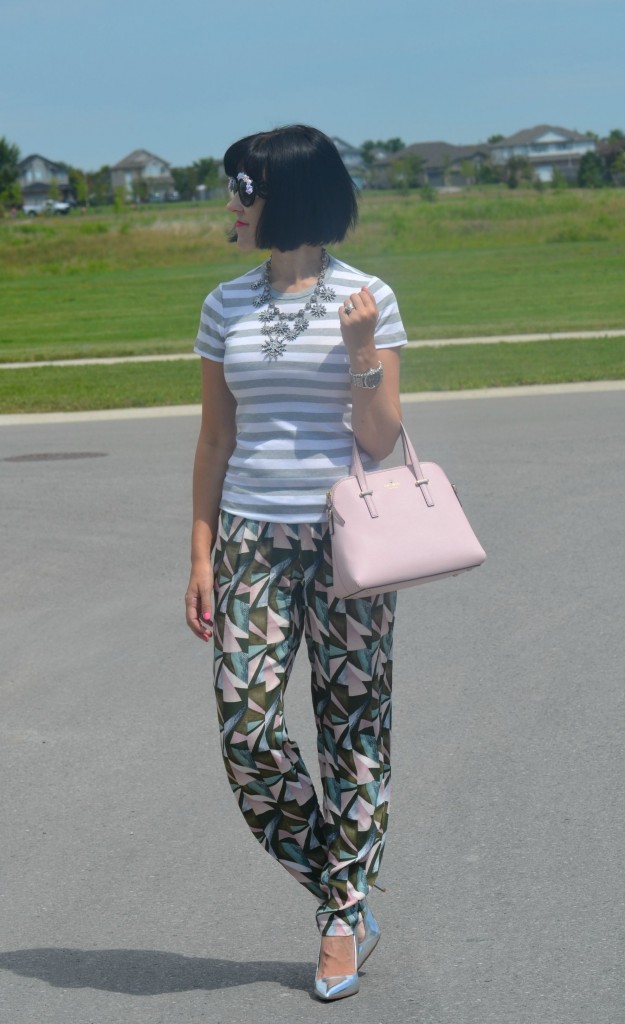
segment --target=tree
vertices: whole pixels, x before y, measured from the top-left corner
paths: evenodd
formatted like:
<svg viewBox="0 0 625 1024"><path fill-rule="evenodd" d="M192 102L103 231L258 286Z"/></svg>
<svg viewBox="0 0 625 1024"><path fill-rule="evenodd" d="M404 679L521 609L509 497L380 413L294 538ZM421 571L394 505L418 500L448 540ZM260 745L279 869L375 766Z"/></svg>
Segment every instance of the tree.
<svg viewBox="0 0 625 1024"><path fill-rule="evenodd" d="M461 162L460 168L462 176L469 185L474 185L477 177L477 168L475 162L466 159Z"/></svg>
<svg viewBox="0 0 625 1024"><path fill-rule="evenodd" d="M172 168L171 172L175 187L182 200L190 200L194 198L196 188L199 183L197 171L194 166L189 167Z"/></svg>
<svg viewBox="0 0 625 1024"><path fill-rule="evenodd" d="M205 157L195 161L191 166L172 168L171 172L175 188L183 200L191 200L195 198L198 185L204 185L207 190L218 188L220 181L220 164L214 157Z"/></svg>
<svg viewBox="0 0 625 1024"><path fill-rule="evenodd" d="M84 206L88 205L89 193L89 189L87 181L87 176L84 171L67 165L67 171L71 192L79 205Z"/></svg>
<svg viewBox="0 0 625 1024"><path fill-rule="evenodd" d="M599 151L603 164L605 182L620 186L624 184L623 175L623 165L625 161L625 134L619 129L612 129L606 141L600 144Z"/></svg>
<svg viewBox="0 0 625 1024"><path fill-rule="evenodd" d="M16 180L6 187L0 194L0 218L2 215L2 207L14 208L18 208L22 206L23 200L22 192L18 181Z"/></svg>
<svg viewBox="0 0 625 1024"><path fill-rule="evenodd" d="M578 185L582 188L602 188L605 184L605 169L603 161L597 153L590 151L585 153L580 162L578 173Z"/></svg>
<svg viewBox="0 0 625 1024"><path fill-rule="evenodd" d="M392 187L403 189L414 188L418 187L424 183L423 178L424 162L422 157L418 154L410 152L406 152L403 156L392 161L389 170L389 179Z"/></svg>
<svg viewBox="0 0 625 1024"><path fill-rule="evenodd" d="M3 135L0 139L0 205L16 205L21 201L21 197L18 182L18 164L20 156L19 149L16 145L11 143Z"/></svg>
<svg viewBox="0 0 625 1024"><path fill-rule="evenodd" d="M89 193L86 175L84 173L80 173L76 178L73 190L75 198L78 204L82 206L88 206L89 202Z"/></svg>
<svg viewBox="0 0 625 1024"><path fill-rule="evenodd" d="M89 194L89 200L98 206L110 202L112 197L111 180L111 174L109 165L104 165L97 171L87 173L87 182Z"/></svg>
<svg viewBox="0 0 625 1024"><path fill-rule="evenodd" d="M610 169L611 177L614 184L622 186L625 185L625 149L618 154L612 162Z"/></svg>
<svg viewBox="0 0 625 1024"><path fill-rule="evenodd" d="M502 165L489 161L483 161L477 168L476 180L480 184L494 184L501 183L504 179L504 169Z"/></svg>
<svg viewBox="0 0 625 1024"><path fill-rule="evenodd" d="M522 181L531 182L534 177L534 172L531 164L527 157L519 156L514 156L509 158L505 165L505 169L506 181L509 188L516 189Z"/></svg>
<svg viewBox="0 0 625 1024"><path fill-rule="evenodd" d="M361 155L364 163L368 166L374 163L376 157L376 153L383 153L394 154L406 148L404 141L399 137L393 137L386 140L380 140L374 141L369 139L362 143L360 150Z"/></svg>
<svg viewBox="0 0 625 1024"><path fill-rule="evenodd" d="M114 189L113 198L113 203L115 211L118 213L122 212L126 203L126 192L124 186L118 186Z"/></svg>
<svg viewBox="0 0 625 1024"><path fill-rule="evenodd" d="M554 168L550 185L553 190L560 190L567 189L569 184L566 178L558 168Z"/></svg>
<svg viewBox="0 0 625 1024"><path fill-rule="evenodd" d="M208 188L213 188L217 186L219 182L219 164L212 156L195 161L192 165L193 170L195 170L197 177L197 184L203 184Z"/></svg>
<svg viewBox="0 0 625 1024"><path fill-rule="evenodd" d="M487 138L487 142L492 145L504 140L505 136L501 134L494 134Z"/></svg>
<svg viewBox="0 0 625 1024"><path fill-rule="evenodd" d="M375 154L376 144L371 140L367 140L360 146L360 152L362 159L366 166L370 167L375 162Z"/></svg>
<svg viewBox="0 0 625 1024"><path fill-rule="evenodd" d="M134 177L131 183L131 188L134 201L138 203L147 202L148 200L148 184L146 180L139 177Z"/></svg>

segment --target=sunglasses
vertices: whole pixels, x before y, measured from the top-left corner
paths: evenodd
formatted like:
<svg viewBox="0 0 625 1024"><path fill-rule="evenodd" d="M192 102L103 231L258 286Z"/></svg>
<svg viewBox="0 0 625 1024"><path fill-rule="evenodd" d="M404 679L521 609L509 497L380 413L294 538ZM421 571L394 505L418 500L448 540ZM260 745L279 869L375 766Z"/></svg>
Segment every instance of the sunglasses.
<svg viewBox="0 0 625 1024"><path fill-rule="evenodd" d="M239 172L236 177L229 177L228 188L231 194L238 194L240 201L244 207L248 207L252 206L257 196L263 197L264 195L260 188L256 185L248 175L243 172Z"/></svg>

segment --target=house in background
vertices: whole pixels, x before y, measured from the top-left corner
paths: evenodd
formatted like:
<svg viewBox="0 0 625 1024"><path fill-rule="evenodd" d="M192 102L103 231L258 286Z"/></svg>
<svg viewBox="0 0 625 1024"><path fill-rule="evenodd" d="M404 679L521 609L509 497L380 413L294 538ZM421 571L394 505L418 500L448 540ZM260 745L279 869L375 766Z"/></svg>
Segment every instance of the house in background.
<svg viewBox="0 0 625 1024"><path fill-rule="evenodd" d="M159 157L143 149L137 149L111 167L111 183L113 190L117 188L123 188L127 197L162 199L174 190L174 182L170 169L170 165Z"/></svg>
<svg viewBox="0 0 625 1024"><path fill-rule="evenodd" d="M55 163L40 155L34 154L25 158L18 163L18 180L21 188L24 204L35 207L43 205L47 199L51 198L50 192L55 186L58 198L65 202L73 200L71 192L67 168L62 165Z"/></svg>
<svg viewBox="0 0 625 1024"><path fill-rule="evenodd" d="M580 162L585 153L596 151L597 143L595 138L572 130L546 125L540 125L533 128L521 131L490 146L493 163L504 164L512 157L526 158L530 162L537 178L544 182L552 181L556 171L569 181L575 182Z"/></svg>
<svg viewBox="0 0 625 1024"><path fill-rule="evenodd" d="M422 182L434 188L461 187L472 184L479 167L490 159L490 148L489 144L454 145L438 141L412 144L391 155L384 161L378 161L377 165L381 173L384 167L388 171L394 161L400 167L402 162L408 164L411 158L416 157L420 160Z"/></svg>

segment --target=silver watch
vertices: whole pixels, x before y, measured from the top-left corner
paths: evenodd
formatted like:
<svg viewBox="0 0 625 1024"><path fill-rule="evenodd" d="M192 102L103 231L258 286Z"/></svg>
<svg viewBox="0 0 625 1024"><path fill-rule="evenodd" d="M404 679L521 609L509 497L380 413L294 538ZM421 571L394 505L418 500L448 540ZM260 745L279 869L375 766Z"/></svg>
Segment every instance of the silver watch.
<svg viewBox="0 0 625 1024"><path fill-rule="evenodd" d="M375 389L380 385L383 378L383 367L380 360L377 367L368 370L362 373L355 373L350 370L350 378L353 386L369 389Z"/></svg>

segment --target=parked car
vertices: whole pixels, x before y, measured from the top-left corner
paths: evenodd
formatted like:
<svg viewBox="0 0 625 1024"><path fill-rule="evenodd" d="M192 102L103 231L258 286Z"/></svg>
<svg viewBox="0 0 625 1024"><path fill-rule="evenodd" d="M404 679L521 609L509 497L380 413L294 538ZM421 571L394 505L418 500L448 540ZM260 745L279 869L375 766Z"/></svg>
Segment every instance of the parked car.
<svg viewBox="0 0 625 1024"><path fill-rule="evenodd" d="M63 201L56 201L51 199L47 199L41 202L25 203L22 208L23 212L30 216L35 216L41 214L50 213L66 215L71 210L71 204Z"/></svg>

